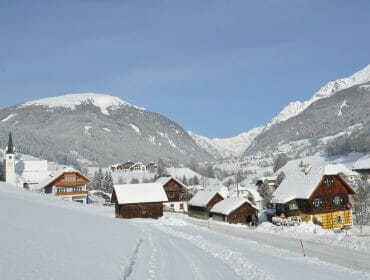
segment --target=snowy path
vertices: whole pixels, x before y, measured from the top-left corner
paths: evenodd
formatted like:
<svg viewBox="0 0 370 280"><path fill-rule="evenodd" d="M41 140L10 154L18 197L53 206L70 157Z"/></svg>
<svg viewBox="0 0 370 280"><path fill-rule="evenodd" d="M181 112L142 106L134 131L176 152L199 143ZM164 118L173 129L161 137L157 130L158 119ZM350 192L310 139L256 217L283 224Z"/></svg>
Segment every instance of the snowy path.
<svg viewBox="0 0 370 280"><path fill-rule="evenodd" d="M310 257L313 257L329 263L335 264L353 269L370 273L370 252L364 252L347 248L335 247L321 243L305 240L307 241L303 241L306 255ZM278 236L272 234L260 232L246 228L237 228L226 225L222 225L218 223L212 223L209 230L213 231L223 233L237 237L258 242L258 243L272 246L276 248L282 249L302 254L300 244L298 239ZM188 218L185 218L186 221L204 228L208 227L207 221Z"/></svg>
<svg viewBox="0 0 370 280"><path fill-rule="evenodd" d="M298 274L303 279L370 279L370 274L353 270L340 266L323 262L316 258L303 258L299 252L292 252L261 244L257 242L223 234L190 224L181 219L168 218L157 221L140 221L139 226L145 228L147 239L138 264L141 268L137 273L133 273L131 279L249 279L296 279Z"/></svg>

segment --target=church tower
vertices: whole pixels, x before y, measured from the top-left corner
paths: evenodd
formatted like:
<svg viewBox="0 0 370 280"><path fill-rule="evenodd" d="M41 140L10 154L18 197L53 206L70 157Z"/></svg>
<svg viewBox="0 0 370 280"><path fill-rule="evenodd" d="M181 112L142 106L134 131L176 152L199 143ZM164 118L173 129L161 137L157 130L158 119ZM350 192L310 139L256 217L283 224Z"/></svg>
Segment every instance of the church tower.
<svg viewBox="0 0 370 280"><path fill-rule="evenodd" d="M13 145L12 135L10 132L9 137L8 145L5 150L5 179L6 183L13 185L17 185L16 179L15 164L15 149Z"/></svg>

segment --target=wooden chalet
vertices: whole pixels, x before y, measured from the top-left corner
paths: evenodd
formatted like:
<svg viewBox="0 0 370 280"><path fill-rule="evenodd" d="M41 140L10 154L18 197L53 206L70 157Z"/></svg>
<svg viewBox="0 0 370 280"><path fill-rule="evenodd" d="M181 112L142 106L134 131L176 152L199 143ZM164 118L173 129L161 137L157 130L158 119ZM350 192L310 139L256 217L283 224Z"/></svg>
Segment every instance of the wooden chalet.
<svg viewBox="0 0 370 280"><path fill-rule="evenodd" d="M311 221L322 226L325 229L351 227L353 223L352 216L352 207L349 201L349 196L355 194L355 192L345 179L330 165L324 166L312 166L308 164L302 167L296 166L296 168L291 165L296 165L298 161L291 161L287 167L290 171L273 195L272 202L275 206L277 215L284 216L293 221Z"/></svg>
<svg viewBox="0 0 370 280"><path fill-rule="evenodd" d="M217 191L213 191L203 190L202 191L198 191L194 196L188 203L188 214L189 216L201 219L208 219L211 215L210 211L213 207L213 206L219 202L224 199Z"/></svg>
<svg viewBox="0 0 370 280"><path fill-rule="evenodd" d="M212 216L213 220L222 221L235 224L249 224L253 222L257 222L258 216L258 211L256 207L248 199L241 197L237 197L233 198L228 198L219 202L211 209Z"/></svg>
<svg viewBox="0 0 370 280"><path fill-rule="evenodd" d="M48 178L39 184L38 189L40 191L48 194L52 194L64 200L74 201L82 203L87 203L87 194L86 185L89 181L89 179L79 171L72 168L67 168L60 171L55 172L50 174L49 178Z"/></svg>
<svg viewBox="0 0 370 280"><path fill-rule="evenodd" d="M161 184L157 183L148 183L146 184L135 184L115 185L112 195L111 202L115 204L115 214L116 218L122 218L126 219L137 218L149 218L156 219L163 216L163 203L168 201L166 194Z"/></svg>
<svg viewBox="0 0 370 280"><path fill-rule="evenodd" d="M154 182L162 184L168 198L168 202L164 204L165 208L169 209L176 212L188 212L188 200L190 199L190 195L187 190L187 186L180 181L175 178L171 176L160 176Z"/></svg>

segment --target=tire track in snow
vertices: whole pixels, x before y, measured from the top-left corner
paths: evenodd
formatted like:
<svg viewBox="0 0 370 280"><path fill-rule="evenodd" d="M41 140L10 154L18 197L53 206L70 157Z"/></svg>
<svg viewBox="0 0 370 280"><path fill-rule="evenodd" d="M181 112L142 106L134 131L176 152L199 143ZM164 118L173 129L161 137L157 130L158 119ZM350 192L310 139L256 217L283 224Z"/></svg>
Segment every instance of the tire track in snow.
<svg viewBox="0 0 370 280"><path fill-rule="evenodd" d="M149 278L151 279L155 279L156 277L156 267L155 263L157 260L158 250L154 244L151 231L150 233L149 231L148 239L151 249L152 253L150 257L149 264Z"/></svg>
<svg viewBox="0 0 370 280"><path fill-rule="evenodd" d="M133 253L133 255L130 260L128 267L124 268L123 279L123 280L127 280L129 279L131 275L134 270L137 259L137 256L140 248L143 242L143 239L140 238L137 243L136 247Z"/></svg>
<svg viewBox="0 0 370 280"><path fill-rule="evenodd" d="M274 279L273 277L254 265L250 264L246 258L244 258L242 254L229 249L223 246L218 245L213 243L198 235L196 236L177 231L167 227L165 228L160 225L154 225L161 231L171 235L175 237L179 237L188 241L197 247L216 258L217 258L223 261L233 269L237 275L244 277L245 279L256 280L267 280Z"/></svg>

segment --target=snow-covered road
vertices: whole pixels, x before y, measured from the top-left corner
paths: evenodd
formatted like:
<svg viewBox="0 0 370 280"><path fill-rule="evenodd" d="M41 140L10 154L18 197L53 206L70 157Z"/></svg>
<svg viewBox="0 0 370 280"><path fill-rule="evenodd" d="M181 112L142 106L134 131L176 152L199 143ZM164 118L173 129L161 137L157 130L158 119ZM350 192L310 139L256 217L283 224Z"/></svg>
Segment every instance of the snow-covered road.
<svg viewBox="0 0 370 280"><path fill-rule="evenodd" d="M330 244L326 244L322 242L316 242L308 240L303 240L304 248L306 256L310 257L317 258L323 261L361 271L370 273L370 250L366 251L360 251L350 248L344 248L332 246ZM238 227L233 227L227 224L222 224L215 222L210 225L209 230L257 242L260 244L270 245L276 248L287 250L291 252L297 253L302 255L302 251L299 239L273 235L268 233L257 231L246 227L242 228ZM208 221L189 218L184 216L184 219L190 223L200 226L204 228L208 228Z"/></svg>

